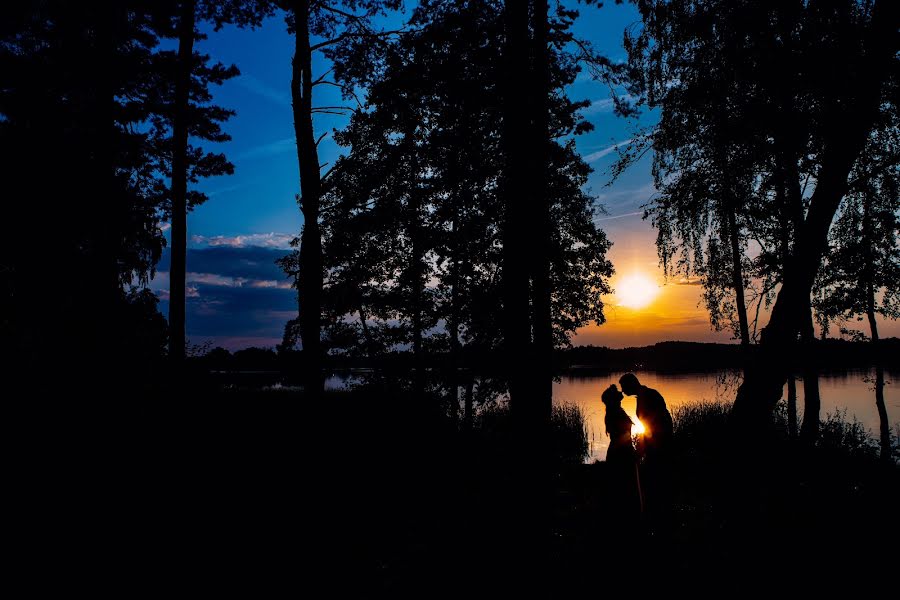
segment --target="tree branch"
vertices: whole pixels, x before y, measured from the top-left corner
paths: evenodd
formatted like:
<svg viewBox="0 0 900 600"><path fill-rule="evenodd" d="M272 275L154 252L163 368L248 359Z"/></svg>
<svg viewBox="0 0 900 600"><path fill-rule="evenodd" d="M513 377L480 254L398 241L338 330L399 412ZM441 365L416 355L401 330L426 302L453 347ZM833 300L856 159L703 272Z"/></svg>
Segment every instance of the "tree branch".
<svg viewBox="0 0 900 600"><path fill-rule="evenodd" d="M310 51L313 52L338 43L350 37L372 37L376 38L387 37L404 32L404 29L382 31L378 32L366 29L362 29L358 31L347 31L343 33L335 38L315 44L310 47Z"/></svg>

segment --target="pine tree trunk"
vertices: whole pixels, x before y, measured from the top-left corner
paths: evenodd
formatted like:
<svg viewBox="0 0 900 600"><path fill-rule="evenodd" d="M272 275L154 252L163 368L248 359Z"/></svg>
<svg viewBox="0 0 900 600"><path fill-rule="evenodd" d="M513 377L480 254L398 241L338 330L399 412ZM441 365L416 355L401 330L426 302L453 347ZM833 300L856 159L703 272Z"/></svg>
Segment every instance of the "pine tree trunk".
<svg viewBox="0 0 900 600"><path fill-rule="evenodd" d="M526 361L529 355L530 338L529 291L526 232L529 214L527 181L529 164L526 150L528 122L526 107L522 99L527 97L526 81L528 74L528 3L520 0L506 0L504 12L505 40L503 54L505 76L502 112L503 116L502 143L505 162L502 194L504 201L502 290L503 294L504 368L508 380L511 409L514 421L518 421L523 410L527 410L528 377Z"/></svg>
<svg viewBox="0 0 900 600"><path fill-rule="evenodd" d="M542 444L546 444L552 407L552 366L553 338L551 306L550 258L552 239L551 231L550 198L548 182L550 133L549 128L549 105L550 83L548 45L548 0L534 0L532 29L533 33L532 54L533 58L532 101L530 106L533 121L531 147L533 183L534 213L531 220L533 227L531 235L533 253L530 263L532 274L534 363L532 370L535 380L532 386L535 427Z"/></svg>
<svg viewBox="0 0 900 600"><path fill-rule="evenodd" d="M423 236L423 217L422 195L419 185L419 166L416 154L417 150L415 141L416 125L410 122L404 133L408 151L411 158L409 168L409 185L407 233L411 242L411 278L410 301L414 371L413 385L416 396L420 397L424 394L425 384L425 370L423 340L425 300L425 252Z"/></svg>
<svg viewBox="0 0 900 600"><path fill-rule="evenodd" d="M312 88L311 57L309 22L309 0L300 0L292 3L296 24L295 37L295 52L292 63L292 105L300 178L300 208L304 218L299 255L298 293L300 330L304 361L304 387L307 394L314 398L321 395L324 387L322 346L320 332L323 282L322 277L322 244L319 220L321 188L321 175L312 119Z"/></svg>
<svg viewBox="0 0 900 600"><path fill-rule="evenodd" d="M458 215L454 215L451 234L450 297L449 313L447 319L447 331L449 338L449 362L448 395L451 421L456 427L459 416L459 360L460 356L459 325L460 269Z"/></svg>
<svg viewBox="0 0 900 600"><path fill-rule="evenodd" d="M169 324L169 353L175 369L180 371L185 357L185 308L187 189L188 120L195 23L195 0L185 0L181 3L178 30L179 40L175 89L173 124L173 146L171 190L172 198L170 289Z"/></svg>

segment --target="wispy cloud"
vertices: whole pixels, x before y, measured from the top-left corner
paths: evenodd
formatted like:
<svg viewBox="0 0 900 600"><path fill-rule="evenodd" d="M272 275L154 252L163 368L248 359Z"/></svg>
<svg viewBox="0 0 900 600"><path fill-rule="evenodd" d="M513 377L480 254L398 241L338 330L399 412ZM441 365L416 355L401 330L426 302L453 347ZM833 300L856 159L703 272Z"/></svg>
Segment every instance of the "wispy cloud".
<svg viewBox="0 0 900 600"><path fill-rule="evenodd" d="M281 105L290 106L290 97L286 91L272 87L256 78L251 75L242 75L235 79L235 82L249 91L261 96Z"/></svg>
<svg viewBox="0 0 900 600"><path fill-rule="evenodd" d="M666 283L672 285L680 285L697 286L701 285L701 281L699 277L681 277L676 280L671 280Z"/></svg>
<svg viewBox="0 0 900 600"><path fill-rule="evenodd" d="M586 115L605 113L614 111L615 103L614 98L607 98L592 102L592 104L584 108L581 112ZM621 101L629 101L635 98L629 94L625 94L617 97Z"/></svg>
<svg viewBox="0 0 900 600"><path fill-rule="evenodd" d="M619 147L624 146L632 142L634 139L627 139L595 152L589 154L583 157L586 162L591 163L616 151Z"/></svg>
<svg viewBox="0 0 900 600"><path fill-rule="evenodd" d="M209 236L195 235L191 238L193 243L200 245L212 247L231 247L236 248L253 247L253 246L265 248L286 249L290 249L290 241L294 238L293 234L271 232L269 233L260 233L231 236Z"/></svg>
<svg viewBox="0 0 900 600"><path fill-rule="evenodd" d="M263 280L257 280L240 277L234 277L211 273L203 273L187 272L185 278L187 282L219 287L240 288L249 287L247 288L282 289L291 289L291 283L287 281Z"/></svg>
<svg viewBox="0 0 900 600"><path fill-rule="evenodd" d="M602 217L594 218L594 222L613 220L632 216L643 215L642 210L637 212L632 212L611 216Z"/></svg>
<svg viewBox="0 0 900 600"><path fill-rule="evenodd" d="M160 231L164 233L165 232L171 229L171 223L161 223L159 226Z"/></svg>
<svg viewBox="0 0 900 600"><path fill-rule="evenodd" d="M295 138L291 136L256 146L234 155L234 160L242 160L272 156L295 150L296 146Z"/></svg>
<svg viewBox="0 0 900 600"><path fill-rule="evenodd" d="M639 187L600 193L595 196L596 203L605 209L604 214L596 215L594 222L611 220L643 215L643 206L652 200L657 191L652 182Z"/></svg>
<svg viewBox="0 0 900 600"><path fill-rule="evenodd" d="M223 187L214 191L206 192L207 196L211 198L219 195L240 189L247 187L246 183L242 184L237 184Z"/></svg>

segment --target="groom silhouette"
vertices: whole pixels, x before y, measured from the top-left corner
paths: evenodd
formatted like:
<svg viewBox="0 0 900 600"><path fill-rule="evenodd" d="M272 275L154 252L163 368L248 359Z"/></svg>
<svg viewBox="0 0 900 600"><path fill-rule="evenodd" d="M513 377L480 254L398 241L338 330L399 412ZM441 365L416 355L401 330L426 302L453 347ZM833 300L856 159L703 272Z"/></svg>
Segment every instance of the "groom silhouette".
<svg viewBox="0 0 900 600"><path fill-rule="evenodd" d="M626 373L619 380L624 395L636 396L637 400L636 414L646 430L642 437L642 443L645 459L652 462L656 460L666 452L671 441L673 432L673 421L662 395L656 390L640 384L638 378L632 373Z"/></svg>
<svg viewBox="0 0 900 600"><path fill-rule="evenodd" d="M645 509L651 528L660 532L668 530L670 520L668 516L672 501L671 469L669 462L669 449L673 435L673 421L662 395L656 390L640 384L638 378L632 373L627 373L619 379L623 394L636 396L637 400L636 414L645 427L645 432L638 440L638 448L643 457L641 476L644 493Z"/></svg>

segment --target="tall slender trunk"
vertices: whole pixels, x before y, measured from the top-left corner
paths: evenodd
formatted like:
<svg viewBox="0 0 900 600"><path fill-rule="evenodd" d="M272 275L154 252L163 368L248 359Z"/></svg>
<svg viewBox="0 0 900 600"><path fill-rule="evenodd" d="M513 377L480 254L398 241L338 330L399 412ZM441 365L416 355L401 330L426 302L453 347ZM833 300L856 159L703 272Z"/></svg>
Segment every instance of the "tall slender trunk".
<svg viewBox="0 0 900 600"><path fill-rule="evenodd" d="M548 0L534 0L532 29L533 33L532 53L533 67L531 112L532 116L532 139L529 145L531 149L534 203L533 230L531 235L533 255L531 259L533 304L532 323L534 346L533 353L534 363L532 372L535 379L532 389L535 414L535 426L543 444L549 427L552 407L552 365L553 339L551 305L550 259L552 239L551 230L551 207L548 181L550 132L549 127L549 102L550 84L548 37L549 32L548 11Z"/></svg>
<svg viewBox="0 0 900 600"><path fill-rule="evenodd" d="M735 294L741 340L741 345L746 348L750 345L750 338L748 320L744 292L744 281L742 267L742 254L739 241L740 233L736 221L735 211L726 209L726 215L731 254L732 273L731 274L732 284Z"/></svg>
<svg viewBox="0 0 900 600"><path fill-rule="evenodd" d="M412 344L414 367L414 391L419 397L424 393L425 383L425 373L423 339L424 322L425 262L422 195L419 185L419 166L415 139L416 129L415 124L410 124L404 134L410 158L409 171L408 213L407 232L410 239L412 255L410 261L411 276L410 289Z"/></svg>
<svg viewBox="0 0 900 600"><path fill-rule="evenodd" d="M463 430L467 432L471 431L473 425L474 415L474 373L470 372L466 382L464 404Z"/></svg>
<svg viewBox="0 0 900 600"><path fill-rule="evenodd" d="M792 229L796 235L797 228L791 226L792 221L787 189L789 182L788 171L785 167L786 160L783 152L780 157L781 161L779 167L779 178L776 191L776 202L779 208L779 226L782 266L787 265L790 259L790 242ZM797 422L797 392L794 372L791 368L787 374L787 404L789 437L793 438L797 436L798 431Z"/></svg>
<svg viewBox="0 0 900 600"><path fill-rule="evenodd" d="M818 372L814 355L815 338L812 311L808 304L806 308L807 315L800 332L803 361L804 412L800 433L800 438L807 443L812 444L818 439L819 432L821 405Z"/></svg>
<svg viewBox="0 0 900 600"><path fill-rule="evenodd" d="M365 347L365 353L367 357L371 358L373 349L373 341L367 321L367 316L361 298L358 304L358 310Z"/></svg>
<svg viewBox="0 0 900 600"><path fill-rule="evenodd" d="M321 234L319 221L321 188L321 174L312 119L312 98L313 82L311 70L311 54L309 24L309 0L298 0L292 4L295 20L295 51L292 63L292 79L291 83L292 105L300 179L300 208L304 218L299 258L298 291L300 330L304 361L304 386L307 394L313 397L321 395L324 385L322 347L320 333L323 280L322 271L323 264Z"/></svg>
<svg viewBox="0 0 900 600"><path fill-rule="evenodd" d="M875 392L876 406L879 417L880 441L880 458L886 462L892 462L892 453L890 427L884 396L884 371L878 351L879 335L876 318L876 312L874 274L875 267L872 249L873 240L871 217L868 197L865 197L863 205L864 210L863 221L863 242L866 249L865 256L866 263L864 267L866 303L866 314L870 329L870 339L874 349L876 378L875 379Z"/></svg>
<svg viewBox="0 0 900 600"><path fill-rule="evenodd" d="M459 217L457 212L452 221L451 246L451 283L449 312L447 322L447 329L449 337L450 365L450 371L448 381L451 418L455 426L457 424L459 409L459 383L460 353L459 328L460 315L459 307L461 276L461 272L459 245Z"/></svg>
<svg viewBox="0 0 900 600"><path fill-rule="evenodd" d="M793 373L792 372L787 375L787 410L789 437L792 438L796 437L797 433L797 396L796 381Z"/></svg>
<svg viewBox="0 0 900 600"><path fill-rule="evenodd" d="M510 473L512 480L509 489L509 512L504 521L504 527L508 527L509 559L517 572L540 574L546 565L541 556L548 546L546 536L548 521L547 498L540 440L536 426L539 422L539 390L535 380L529 286L533 253L531 246L541 242L528 238L533 229L528 223L533 219L543 219L534 205L533 153L544 151L534 146L533 127L532 75L530 71L529 2L525 0L505 0L504 15L505 32L502 148L505 160L504 178L503 279L505 369L509 385L513 438L518 456Z"/></svg>
<svg viewBox="0 0 900 600"><path fill-rule="evenodd" d="M172 200L169 330L169 354L175 368L179 371L185 357L185 304L187 192L187 158L189 125L188 120L193 53L195 18L195 0L184 0L180 6L178 33L179 39L173 121L173 147L171 188Z"/></svg>
<svg viewBox="0 0 900 600"><path fill-rule="evenodd" d="M529 165L526 150L527 113L522 98L527 97L526 81L528 74L528 3L520 0L506 0L504 11L505 42L503 51L504 71L502 110L503 117L502 144L505 162L503 185L504 221L503 226L503 265L502 278L504 346L504 368L509 384L510 405L514 421L519 421L523 410L527 410L528 377L525 362L529 354L530 339L529 312L529 286L527 256L527 226L529 214L527 181Z"/></svg>
<svg viewBox="0 0 900 600"><path fill-rule="evenodd" d="M819 375L814 357L816 338L815 326L813 322L811 294L812 290L810 286L810 293L800 299L802 305L798 317L800 321L800 339L803 380L803 421L800 425L800 439L809 444L814 444L819 437L819 421L822 408L822 401L819 391ZM803 220L803 196L800 187L800 175L797 166L797 153L791 143L785 143L785 148L781 155L785 177L785 211L794 233L794 239L799 240L802 234Z"/></svg>

